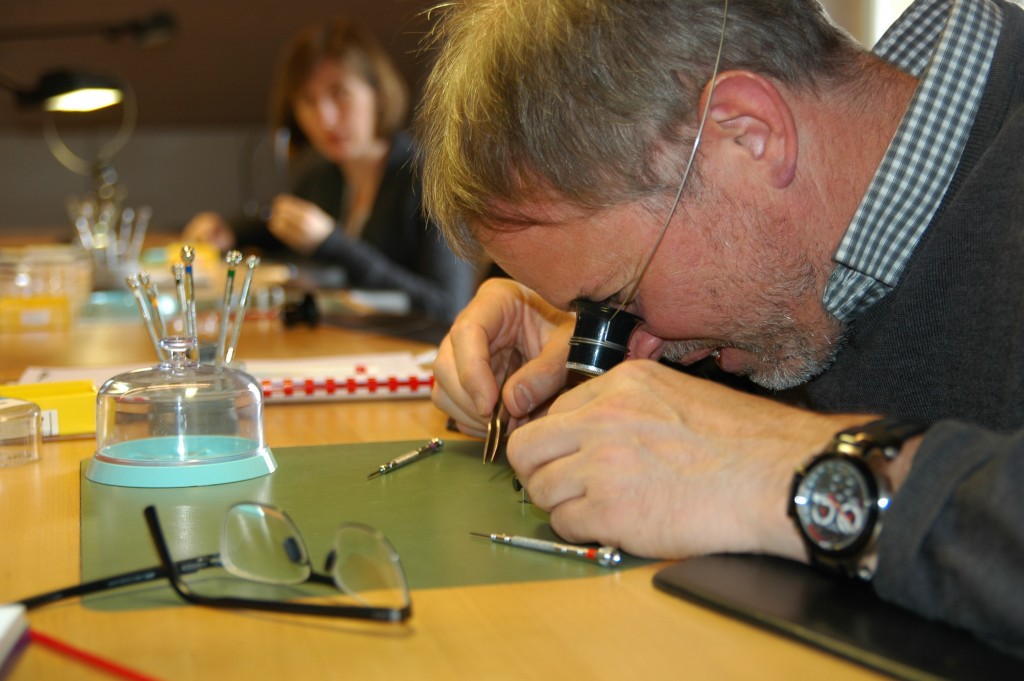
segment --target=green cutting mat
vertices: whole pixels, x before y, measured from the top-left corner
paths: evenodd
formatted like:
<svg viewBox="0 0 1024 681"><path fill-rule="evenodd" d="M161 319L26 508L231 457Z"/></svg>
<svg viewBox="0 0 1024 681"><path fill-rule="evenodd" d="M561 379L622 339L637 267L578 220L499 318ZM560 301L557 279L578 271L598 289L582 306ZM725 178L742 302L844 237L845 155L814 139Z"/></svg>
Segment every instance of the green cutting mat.
<svg viewBox="0 0 1024 681"><path fill-rule="evenodd" d="M221 520L228 507L239 501L260 501L286 510L304 535L315 567L321 568L337 525L343 521L359 521L381 529L398 551L412 589L586 577L609 573L607 569L586 561L495 544L471 536L469 532L500 532L555 540L546 513L526 502L512 489L512 472L505 461L483 465L481 441L446 441L444 451L368 482L366 476L381 464L425 443L419 441L284 448L273 451L279 467L275 473L249 481L204 487L149 489L106 486L85 479L86 460L81 468L82 566L83 581L160 564L141 513L145 506L155 504L173 556L179 560L217 551ZM165 584L89 598L90 607L118 609L180 603ZM643 565L647 561L626 556L620 569Z"/></svg>

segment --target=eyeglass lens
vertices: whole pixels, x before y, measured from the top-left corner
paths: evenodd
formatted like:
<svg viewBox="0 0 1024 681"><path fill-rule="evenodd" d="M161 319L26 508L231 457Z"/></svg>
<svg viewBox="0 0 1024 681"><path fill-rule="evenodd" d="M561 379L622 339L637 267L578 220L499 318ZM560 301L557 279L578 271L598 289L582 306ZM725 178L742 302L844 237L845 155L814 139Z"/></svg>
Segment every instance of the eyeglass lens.
<svg viewBox="0 0 1024 681"><path fill-rule="evenodd" d="M232 507L225 517L221 538L221 560L226 570L237 577L268 584L295 585L308 581L312 573L308 551L296 526L284 512L269 506L253 503L242 503ZM337 589L364 605L373 607L402 608L409 605L408 588L398 554L381 531L359 523L343 523L336 531L326 567Z"/></svg>
<svg viewBox="0 0 1024 681"><path fill-rule="evenodd" d="M282 512L274 508L250 503L234 505L226 514L221 533L221 559L225 567L231 574L249 580L265 583L286 585L303 583L308 579L311 569L308 553L301 536L292 521Z"/></svg>
<svg viewBox="0 0 1024 681"><path fill-rule="evenodd" d="M368 526L356 523L346 523L338 528L331 553L328 559L328 567L338 587L364 604L380 607L399 608L407 606L409 602L408 586L397 553L381 532Z"/></svg>
<svg viewBox="0 0 1024 681"><path fill-rule="evenodd" d="M628 352L628 340L632 333L644 320L621 309L587 300L574 301L577 318L566 365L570 372L569 386L603 373L624 360ZM637 294L640 284L653 260L671 223L692 170L710 108L722 58L729 7L729 0L724 0L721 27L715 59L710 81L710 88L698 125L692 148L669 211L656 240L625 300L625 304L633 301Z"/></svg>

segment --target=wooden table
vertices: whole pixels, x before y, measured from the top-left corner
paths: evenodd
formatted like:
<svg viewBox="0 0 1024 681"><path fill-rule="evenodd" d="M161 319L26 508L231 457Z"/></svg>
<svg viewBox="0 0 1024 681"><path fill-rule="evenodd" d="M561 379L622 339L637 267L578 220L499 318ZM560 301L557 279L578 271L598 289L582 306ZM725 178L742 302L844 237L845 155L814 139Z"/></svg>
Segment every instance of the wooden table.
<svg viewBox="0 0 1024 681"><path fill-rule="evenodd" d="M867 670L659 592L650 583L660 564L584 579L418 590L413 593L414 615L407 625L397 626L187 607L105 613L84 607L77 599L31 611L31 627L159 679L516 679L794 679L825 678L833 681L880 678ZM0 601L12 600L80 581L80 462L93 454L93 439L44 442L40 462L0 470ZM268 405L265 411L266 440L273 446L428 438L444 431L445 417L425 399L308 404ZM151 360L149 345L139 324L87 324L65 333L0 336L0 381L14 381L26 365L99 365ZM286 330L270 321L245 327L239 357L289 357L427 349L407 341L329 328ZM113 677L37 645L30 645L17 661L9 678L13 681L48 679L108 679Z"/></svg>

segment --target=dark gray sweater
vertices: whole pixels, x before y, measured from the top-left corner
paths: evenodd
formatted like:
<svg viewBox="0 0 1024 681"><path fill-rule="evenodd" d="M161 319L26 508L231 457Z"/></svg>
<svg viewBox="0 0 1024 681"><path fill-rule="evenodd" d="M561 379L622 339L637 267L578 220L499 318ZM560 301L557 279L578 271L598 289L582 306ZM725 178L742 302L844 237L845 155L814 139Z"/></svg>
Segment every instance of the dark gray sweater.
<svg viewBox="0 0 1024 681"><path fill-rule="evenodd" d="M928 432L909 477L889 513L881 539L875 589L883 598L970 630L1024 656L1024 11L1002 2L1005 19L984 97L958 170L924 238L895 290L854 322L849 342L831 369L798 391L799 401L822 412L875 412L937 422Z"/></svg>
<svg viewBox="0 0 1024 681"><path fill-rule="evenodd" d="M370 215L358 240L349 238L339 226L316 250L311 258L315 263L340 266L345 272L347 285L358 288L399 290L408 294L413 308L441 322L451 322L473 295L478 277L473 265L457 258L444 241L436 227L425 219L414 173L412 142L406 134L394 137L380 186ZM344 178L338 166L318 158L305 168L292 190L296 196L316 204L337 221L340 215L345 186ZM271 234L262 221L236 225L239 247L258 247L271 256L289 257L289 249Z"/></svg>

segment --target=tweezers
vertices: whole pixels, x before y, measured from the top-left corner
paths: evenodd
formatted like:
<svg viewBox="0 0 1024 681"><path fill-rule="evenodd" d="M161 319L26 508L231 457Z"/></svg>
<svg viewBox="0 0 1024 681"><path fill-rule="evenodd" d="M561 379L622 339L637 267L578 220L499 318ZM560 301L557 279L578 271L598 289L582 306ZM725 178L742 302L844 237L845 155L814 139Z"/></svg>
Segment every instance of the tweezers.
<svg viewBox="0 0 1024 681"><path fill-rule="evenodd" d="M507 435L509 414L502 397L503 390L509 376L519 365L519 354L513 350L511 354L503 377L498 387L498 398L488 423L487 433L483 453L483 463L494 462L498 455L503 451Z"/></svg>

